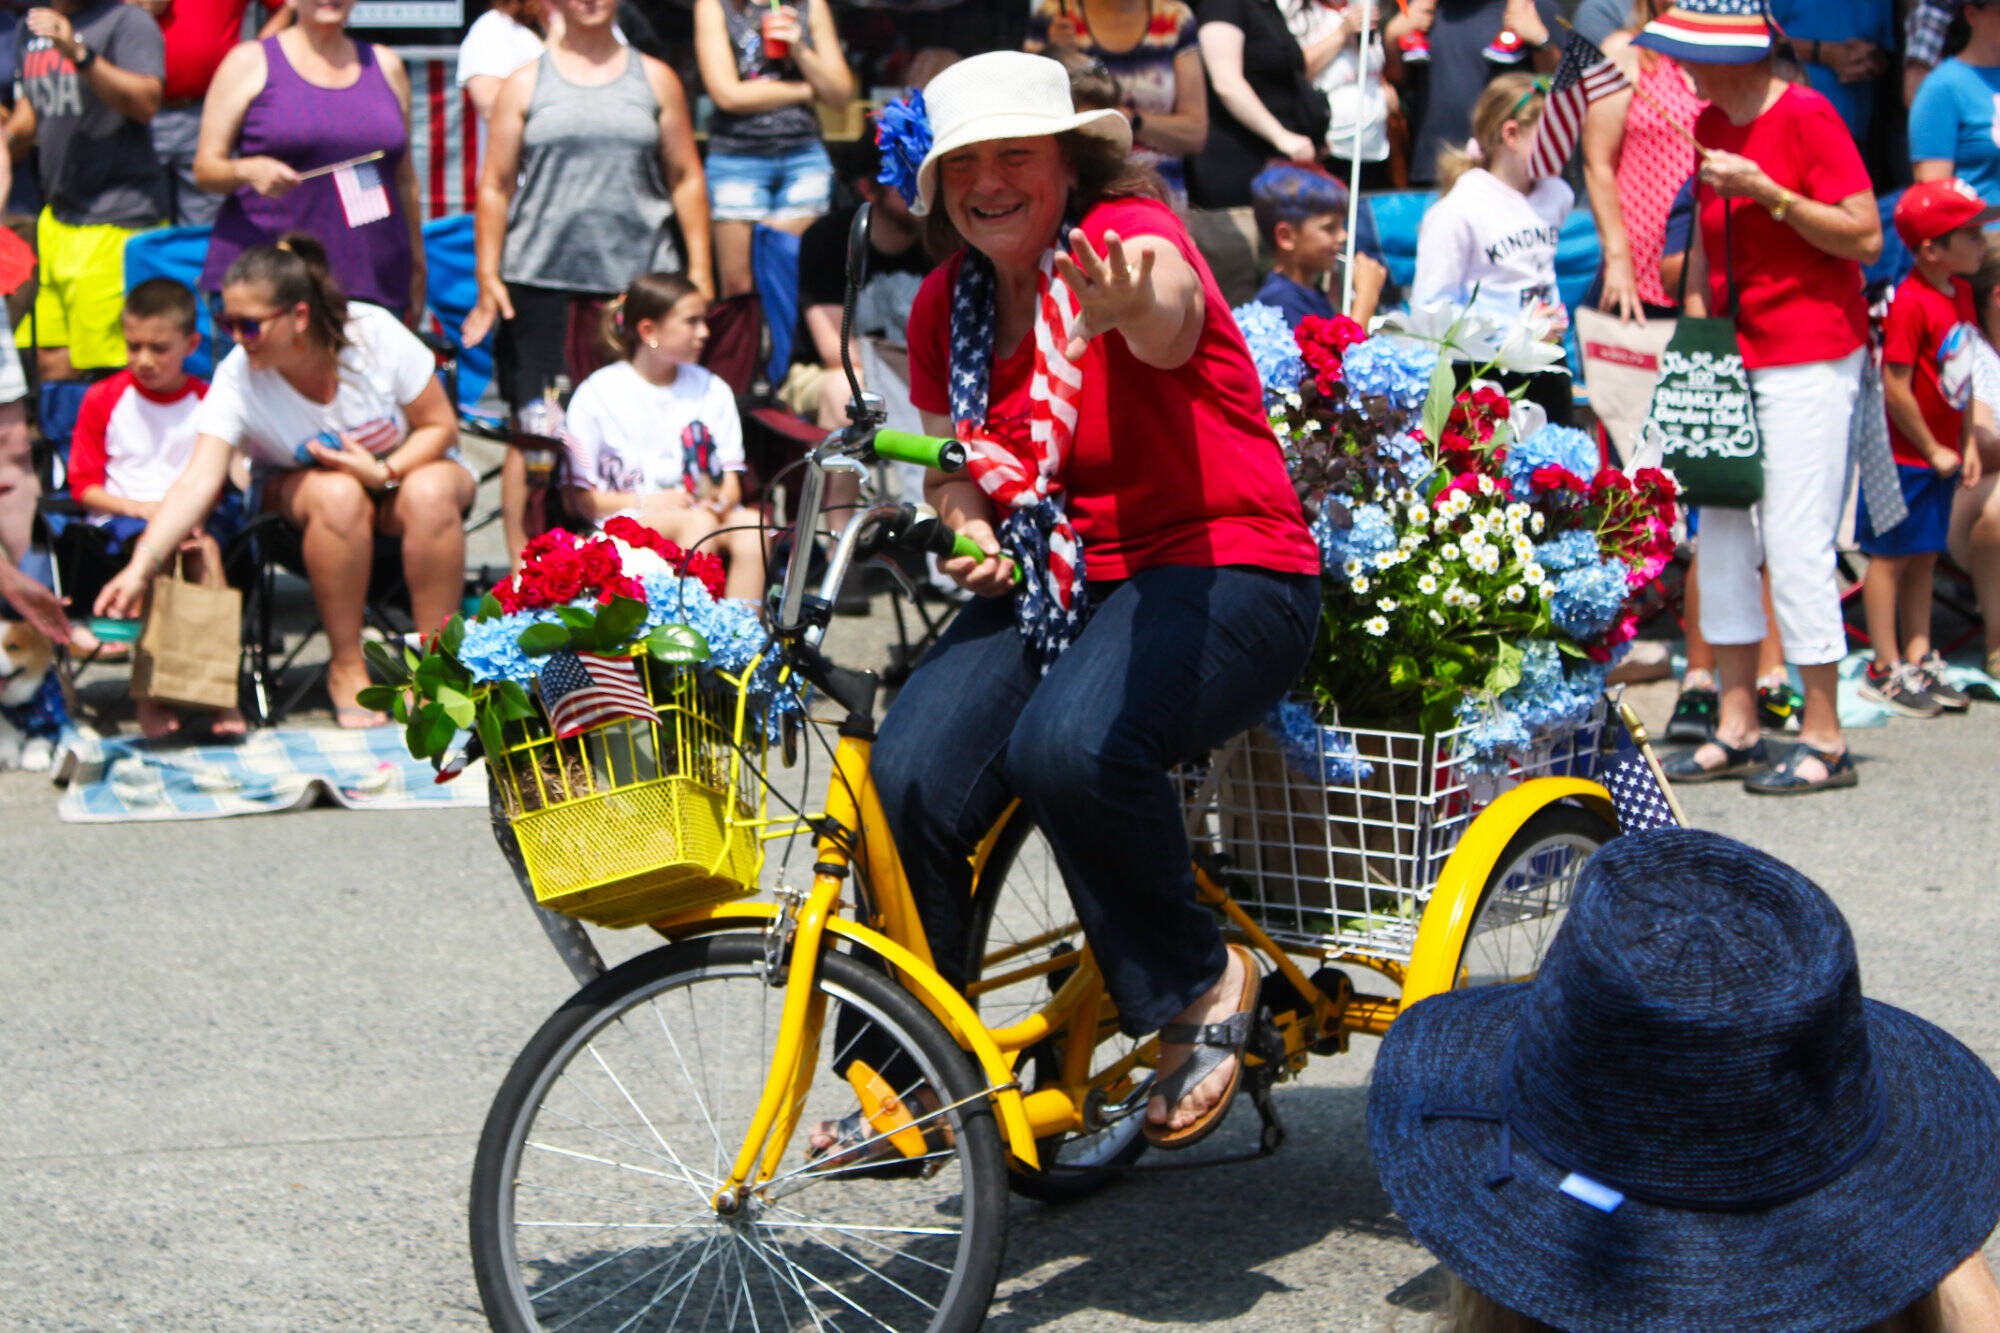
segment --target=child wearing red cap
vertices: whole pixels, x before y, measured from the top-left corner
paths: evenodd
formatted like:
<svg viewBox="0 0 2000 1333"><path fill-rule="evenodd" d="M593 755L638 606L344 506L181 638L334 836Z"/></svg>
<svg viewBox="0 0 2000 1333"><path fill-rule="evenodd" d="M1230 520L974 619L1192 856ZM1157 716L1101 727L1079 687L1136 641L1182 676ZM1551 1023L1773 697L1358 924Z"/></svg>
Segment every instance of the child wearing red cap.
<svg viewBox="0 0 2000 1333"><path fill-rule="evenodd" d="M1858 546L1870 559L1863 587L1866 622L1875 654L1859 693L1900 715L1925 718L1968 708L1968 698L1945 679L1942 660L1930 642L1932 580L1937 554L1946 549L1954 487L1975 485L1981 472L1978 450L1966 447L1970 439L1971 360L1979 332L1969 275L1977 271L1984 257L1983 225L2000 214L1960 179L1922 182L1907 190L1893 214L1896 231L1915 256L1915 271L1899 286L1886 323L1883 374L1890 438L1908 514L1885 532L1875 533L1864 498L1857 522Z"/></svg>

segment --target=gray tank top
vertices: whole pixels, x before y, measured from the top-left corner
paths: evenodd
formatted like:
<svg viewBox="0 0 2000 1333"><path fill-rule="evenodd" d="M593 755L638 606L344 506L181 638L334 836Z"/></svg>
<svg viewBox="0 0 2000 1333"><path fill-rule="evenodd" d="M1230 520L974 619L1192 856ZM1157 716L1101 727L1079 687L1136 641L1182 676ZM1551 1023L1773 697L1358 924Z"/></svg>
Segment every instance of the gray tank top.
<svg viewBox="0 0 2000 1333"><path fill-rule="evenodd" d="M717 109L712 116L709 135L709 152L772 156L815 143L820 139L819 120L812 104L774 109L749 115L730 114ZM761 24L766 7L755 3L738 4L735 0L721 0L739 78L748 82L761 78L799 79L800 75L792 60L767 61L764 57ZM809 44L812 36L808 7L802 2L796 6L803 37Z"/></svg>
<svg viewBox="0 0 2000 1333"><path fill-rule="evenodd" d="M625 72L605 86L580 86L562 77L550 52L540 56L534 92L526 112L517 187L509 209L501 275L506 282L592 293L621 293L641 272L679 272L684 265L670 226L673 211L661 155L658 102L645 76L640 54L627 50Z"/></svg>

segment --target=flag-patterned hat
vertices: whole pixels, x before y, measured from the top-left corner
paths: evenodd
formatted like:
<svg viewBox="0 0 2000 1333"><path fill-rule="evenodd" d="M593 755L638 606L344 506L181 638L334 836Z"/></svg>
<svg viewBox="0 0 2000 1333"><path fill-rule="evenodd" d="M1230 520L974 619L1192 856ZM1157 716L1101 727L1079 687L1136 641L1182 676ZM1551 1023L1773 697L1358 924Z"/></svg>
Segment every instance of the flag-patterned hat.
<svg viewBox="0 0 2000 1333"><path fill-rule="evenodd" d="M1770 57L1774 43L1765 0L1678 0L1667 13L1647 24L1635 40L1635 44L1683 62L1714 64L1750 64Z"/></svg>

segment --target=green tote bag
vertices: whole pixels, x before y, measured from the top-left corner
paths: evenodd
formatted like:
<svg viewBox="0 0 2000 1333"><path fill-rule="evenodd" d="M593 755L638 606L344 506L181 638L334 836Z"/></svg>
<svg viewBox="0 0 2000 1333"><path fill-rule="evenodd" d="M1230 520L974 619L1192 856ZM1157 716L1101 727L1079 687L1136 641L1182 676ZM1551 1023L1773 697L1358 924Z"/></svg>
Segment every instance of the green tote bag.
<svg viewBox="0 0 2000 1333"><path fill-rule="evenodd" d="M1675 473L1686 505L1749 509L1762 499L1764 485L1761 444L1750 381L1737 338L1734 318L1727 312L1720 317L1694 318L1682 315L1661 358L1660 372L1643 433L1660 452L1661 466ZM1733 312L1735 296L1728 210L1725 214L1725 261L1727 305ZM1685 269L1681 294L1685 299Z"/></svg>

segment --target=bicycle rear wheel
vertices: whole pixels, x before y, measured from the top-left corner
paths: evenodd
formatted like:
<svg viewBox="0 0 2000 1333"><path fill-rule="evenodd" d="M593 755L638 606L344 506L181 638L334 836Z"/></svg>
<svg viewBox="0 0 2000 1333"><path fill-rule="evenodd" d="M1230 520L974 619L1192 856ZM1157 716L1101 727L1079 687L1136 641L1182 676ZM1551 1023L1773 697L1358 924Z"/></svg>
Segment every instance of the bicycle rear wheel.
<svg viewBox="0 0 2000 1333"><path fill-rule="evenodd" d="M1553 804L1534 813L1506 844L1483 888L1459 958L1459 988L1531 979L1538 971L1568 910L1579 872L1594 853L1619 833L1615 825L1593 812L1568 804Z"/></svg>
<svg viewBox="0 0 2000 1333"><path fill-rule="evenodd" d="M766 983L762 937L734 934L693 939L634 958L579 992L547 1021L516 1060L490 1110L474 1164L469 1233L481 1298L491 1325L507 1332L675 1328L960 1330L980 1325L998 1275L1007 1227L1004 1158L992 1110L973 1065L921 1003L878 971L830 949L820 956L817 987L827 1006L821 1045L788 1158L773 1181L725 1217L711 1204L750 1123L778 1037L784 992ZM834 1067L864 1057L920 1119L921 1153L874 1167L806 1160L806 1129L862 1110L856 1081ZM853 1035L844 1051L828 1051L843 1015Z"/></svg>
<svg viewBox="0 0 2000 1333"><path fill-rule="evenodd" d="M1047 842L1024 808L1016 805L1000 833L975 890L974 921L967 968L972 998L988 1028L998 1029L1027 1018L1043 1006L1073 971L1085 944L1068 892ZM1142 1115L1133 1115L1096 1131L1053 1134L1038 1140L1039 1170L1009 1167L1009 1185L1023 1196L1050 1203L1066 1202L1098 1192L1130 1167L1146 1151ZM1023 1052L1016 1071L1024 1093L1060 1080L1064 1050L1072 1034L1066 1029ZM1138 1044L1109 1025L1093 1034L1092 1070L1103 1069L1126 1055Z"/></svg>

